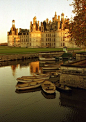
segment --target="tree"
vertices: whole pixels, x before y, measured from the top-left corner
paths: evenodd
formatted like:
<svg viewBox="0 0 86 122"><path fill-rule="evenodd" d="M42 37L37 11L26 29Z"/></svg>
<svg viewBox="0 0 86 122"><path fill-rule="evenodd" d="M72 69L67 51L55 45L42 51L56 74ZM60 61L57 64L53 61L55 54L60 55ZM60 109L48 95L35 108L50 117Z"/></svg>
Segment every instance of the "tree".
<svg viewBox="0 0 86 122"><path fill-rule="evenodd" d="M70 35L73 39L74 38L75 43L79 46L84 45L86 48L86 0L73 0L73 3L70 5L73 5L74 9L73 12L75 15L75 16L72 21L70 21L69 29Z"/></svg>

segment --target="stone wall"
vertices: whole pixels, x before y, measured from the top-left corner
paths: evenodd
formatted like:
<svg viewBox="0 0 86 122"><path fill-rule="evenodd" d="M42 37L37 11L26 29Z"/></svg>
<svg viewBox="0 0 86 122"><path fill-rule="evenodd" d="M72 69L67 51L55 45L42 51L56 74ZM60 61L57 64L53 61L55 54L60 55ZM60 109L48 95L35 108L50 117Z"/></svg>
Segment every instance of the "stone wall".
<svg viewBox="0 0 86 122"><path fill-rule="evenodd" d="M86 89L86 75L82 76L84 75L80 75L66 74L61 74L60 77L60 83L65 85L73 87Z"/></svg>
<svg viewBox="0 0 86 122"><path fill-rule="evenodd" d="M86 59L86 53L77 53L76 56L76 60L81 60Z"/></svg>
<svg viewBox="0 0 86 122"><path fill-rule="evenodd" d="M24 59L31 59L37 57L38 58L41 53L31 53L27 54L20 54L6 55L0 55L0 62L7 61L19 60ZM61 56L64 52L65 51L53 51L55 52L50 51L52 52L45 52L44 54L48 53L47 54L52 56L53 57L57 56L57 57Z"/></svg>
<svg viewBox="0 0 86 122"><path fill-rule="evenodd" d="M60 82L62 84L73 87L81 88L86 89L86 66L79 66L75 65L77 66L73 65L75 66L71 65L63 65L65 66L61 66Z"/></svg>
<svg viewBox="0 0 86 122"><path fill-rule="evenodd" d="M35 53L31 53L33 54L20 54L8 55L0 55L0 62L5 61L20 60L23 59L29 59L34 58L39 56L39 54Z"/></svg>

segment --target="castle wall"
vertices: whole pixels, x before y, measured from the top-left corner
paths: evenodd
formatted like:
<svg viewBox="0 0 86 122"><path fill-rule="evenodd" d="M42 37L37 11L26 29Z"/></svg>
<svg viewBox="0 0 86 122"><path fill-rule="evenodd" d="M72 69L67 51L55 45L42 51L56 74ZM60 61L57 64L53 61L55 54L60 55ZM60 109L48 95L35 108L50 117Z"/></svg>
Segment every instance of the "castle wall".
<svg viewBox="0 0 86 122"><path fill-rule="evenodd" d="M69 21L65 19L64 18L64 13L61 14L61 19L60 21L60 17L59 15L57 19L56 11L55 14L53 18L52 17L52 22L47 19L45 19L47 20L43 22L42 21L40 26L39 21L37 21L36 17L33 18L33 22L30 22L30 30L25 29L21 29L21 27L19 32L18 34L18 29L15 28L15 23L14 19L12 22L12 26L10 32L8 32L8 46L24 47L33 48L45 47L54 48L63 48L65 46L70 48L74 48L75 46L75 44L74 43L70 43L69 30L67 29L65 29L65 22Z"/></svg>

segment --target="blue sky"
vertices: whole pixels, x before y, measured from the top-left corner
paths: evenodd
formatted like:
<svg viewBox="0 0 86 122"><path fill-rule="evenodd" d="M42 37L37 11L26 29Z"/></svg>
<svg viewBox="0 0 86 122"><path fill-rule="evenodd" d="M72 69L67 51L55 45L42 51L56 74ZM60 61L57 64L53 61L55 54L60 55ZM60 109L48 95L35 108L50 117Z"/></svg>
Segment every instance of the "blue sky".
<svg viewBox="0 0 86 122"><path fill-rule="evenodd" d="M33 17L35 16L37 17L37 21L41 21L39 22L46 20L47 17L50 20L52 20L52 16L53 18L55 14L55 10L57 12L57 16L60 15L61 15L62 11L65 15L65 17L67 16L69 18L72 16L70 15L74 16L72 12L73 7L68 4L70 4L74 1L72 0L0 0L0 43L7 42L7 32L11 30L10 29L12 25L12 21L13 19L15 20L15 24L16 28L22 28L29 29L30 23L30 21L33 21Z"/></svg>

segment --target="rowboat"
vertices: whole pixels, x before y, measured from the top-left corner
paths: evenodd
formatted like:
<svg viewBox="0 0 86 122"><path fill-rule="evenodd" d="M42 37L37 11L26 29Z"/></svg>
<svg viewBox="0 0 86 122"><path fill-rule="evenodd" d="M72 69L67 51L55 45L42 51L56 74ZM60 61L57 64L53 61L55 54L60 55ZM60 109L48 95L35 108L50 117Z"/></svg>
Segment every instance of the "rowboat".
<svg viewBox="0 0 86 122"><path fill-rule="evenodd" d="M65 85L61 84L60 84L57 82L55 83L57 90L67 92L71 92L72 90L72 89Z"/></svg>
<svg viewBox="0 0 86 122"><path fill-rule="evenodd" d="M35 78L39 79L38 78L42 79L49 78L49 75L43 74L45 75L40 75L28 76L23 76L20 78L25 78L26 79L30 78L35 79L33 78L37 79Z"/></svg>
<svg viewBox="0 0 86 122"><path fill-rule="evenodd" d="M31 81L35 79L35 80L38 79L36 80L41 79L49 79L49 76L23 76L16 79L19 81L23 80L26 81Z"/></svg>
<svg viewBox="0 0 86 122"><path fill-rule="evenodd" d="M59 68L59 66L46 66L41 68L43 69L41 70L58 70Z"/></svg>
<svg viewBox="0 0 86 122"><path fill-rule="evenodd" d="M15 92L19 94L26 93L28 93L37 92L41 90L41 87L38 87L36 88L24 90L20 90L16 89Z"/></svg>
<svg viewBox="0 0 86 122"><path fill-rule="evenodd" d="M51 94L55 93L56 88L54 84L48 80L46 80L41 84L42 90L46 93Z"/></svg>
<svg viewBox="0 0 86 122"><path fill-rule="evenodd" d="M37 81L34 81L30 82L21 84L17 84L16 86L16 90L24 90L36 88L40 86L42 84L40 83L35 82Z"/></svg>
<svg viewBox="0 0 86 122"><path fill-rule="evenodd" d="M53 58L44 58L40 57L39 60L46 61L51 61L56 60L56 59L52 57Z"/></svg>
<svg viewBox="0 0 86 122"><path fill-rule="evenodd" d="M35 82L40 83L44 82L44 79L34 79L30 80L18 80L18 83L22 83Z"/></svg>
<svg viewBox="0 0 86 122"><path fill-rule="evenodd" d="M42 89L41 92L41 94L47 99L55 99L56 97L56 93L50 94L45 93Z"/></svg>
<svg viewBox="0 0 86 122"><path fill-rule="evenodd" d="M38 76L43 77L41 76L45 77L51 75L49 73L45 74L41 73L34 73L33 76Z"/></svg>

